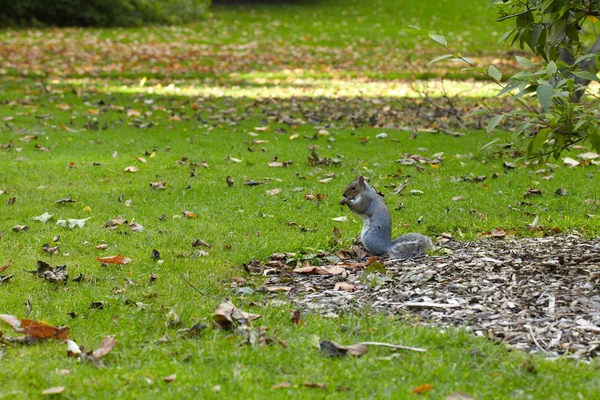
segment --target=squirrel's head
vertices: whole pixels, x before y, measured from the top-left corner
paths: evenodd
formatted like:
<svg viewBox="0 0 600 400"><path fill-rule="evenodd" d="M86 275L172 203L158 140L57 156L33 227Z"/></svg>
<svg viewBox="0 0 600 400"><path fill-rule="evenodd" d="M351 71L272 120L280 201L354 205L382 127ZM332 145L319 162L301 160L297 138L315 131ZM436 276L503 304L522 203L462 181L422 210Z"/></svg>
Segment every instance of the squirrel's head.
<svg viewBox="0 0 600 400"><path fill-rule="evenodd" d="M366 183L363 176L359 176L352 182L347 186L343 194L344 197L349 199L353 199L359 195L362 191L364 188Z"/></svg>

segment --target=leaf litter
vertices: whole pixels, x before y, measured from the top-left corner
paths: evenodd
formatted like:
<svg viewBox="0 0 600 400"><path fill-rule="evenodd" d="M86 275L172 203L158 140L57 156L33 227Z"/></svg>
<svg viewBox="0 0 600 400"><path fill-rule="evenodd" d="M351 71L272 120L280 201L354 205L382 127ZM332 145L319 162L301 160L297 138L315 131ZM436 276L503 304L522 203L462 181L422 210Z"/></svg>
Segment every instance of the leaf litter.
<svg viewBox="0 0 600 400"><path fill-rule="evenodd" d="M352 251L338 252L339 262L335 265L344 269L344 276L321 273L296 273L300 270L309 272L308 267L297 267L293 258L288 266L277 253L262 268L260 262L248 270L254 273L268 272L264 288L285 284L294 288L285 292L297 307L322 314L335 315L364 307L410 320L415 316L427 324L445 329L456 326L463 326L477 336L485 337L504 344L510 348L554 358L563 355L578 359L589 359L600 355L600 297L596 287L600 281L600 272L596 269L600 259L600 241L596 240L585 240L575 235L564 235L552 237L511 239L504 235L494 234L487 239L471 242L454 241L446 235L437 239L446 254L430 256L407 260L387 260L378 268L368 268L381 263L367 263ZM357 288L351 292L340 290L341 283L352 285Z"/></svg>

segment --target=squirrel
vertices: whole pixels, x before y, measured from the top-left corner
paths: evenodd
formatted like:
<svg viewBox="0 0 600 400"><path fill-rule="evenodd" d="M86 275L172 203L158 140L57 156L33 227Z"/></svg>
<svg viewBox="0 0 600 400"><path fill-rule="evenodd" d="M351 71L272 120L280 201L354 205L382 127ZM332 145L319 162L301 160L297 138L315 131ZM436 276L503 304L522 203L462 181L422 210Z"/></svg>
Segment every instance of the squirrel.
<svg viewBox="0 0 600 400"><path fill-rule="evenodd" d="M375 255L396 259L401 258L412 258L422 255L425 251L433 248L433 244L430 238L424 235L416 233L407 233L392 241L391 239L392 221L390 212L377 191L366 182L363 176L359 176L347 186L343 194L344 198L340 201L340 205L346 205L363 219L364 225L361 232L361 240L366 250Z"/></svg>

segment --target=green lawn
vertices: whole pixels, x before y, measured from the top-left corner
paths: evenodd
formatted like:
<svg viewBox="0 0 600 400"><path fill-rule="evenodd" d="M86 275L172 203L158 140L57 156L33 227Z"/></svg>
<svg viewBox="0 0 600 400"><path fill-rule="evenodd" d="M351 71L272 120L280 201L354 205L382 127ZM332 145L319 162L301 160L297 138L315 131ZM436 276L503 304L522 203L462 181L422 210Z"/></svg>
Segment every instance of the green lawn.
<svg viewBox="0 0 600 400"><path fill-rule="evenodd" d="M485 2L406 2L399 8L396 1L352 2L345 12L334 0L311 6L214 7L212 19L190 27L137 29L1 31L4 78L0 82L0 210L0 266L14 262L2 275L14 275L8 283L0 283L0 313L71 327L71 338L87 350L95 349L105 335L115 335L119 343L99 367L67 357L67 345L55 340L28 346L6 343L0 353L0 398L40 398L44 389L65 385L64 398L429 398L444 398L457 390L479 398L594 398L600 389L596 359L590 365L565 359L550 362L509 349L456 328L443 332L423 326L425 322L372 314L367 309L333 318L303 313L300 327L290 322L292 307L283 295L238 294L237 287L259 288L263 280L245 273L244 263L284 251L308 254L339 249L331 234L337 226L347 249L359 232L363 222L338 205L343 189L356 175L367 175L385 195L395 220L394 235L414 230L434 237L446 231L463 240L475 240L496 227L520 237L577 231L588 238L600 234L597 215L598 165L567 169L558 160L555 167L505 169L502 163L516 161L479 149L494 138L510 139L509 131L490 135L468 128L464 137L400 131L372 126L383 118L402 125L424 121L413 111L424 100L405 98L392 88L396 80L377 86L355 77L379 74L378 66L387 65L386 79L408 75L389 66L388 54L408 70L436 51L429 43L424 50L398 31L409 23L464 39L465 46L483 54L495 42L486 35L494 15L487 11L485 22L474 10L485 13ZM269 327L268 334L286 343L254 348L244 343L240 335L210 327L195 339L182 336L177 330L202 322L212 323L214 307L227 297L243 310L263 316L253 325ZM427 353L399 352L375 348L361 358L325 359L315 345L322 338L345 344L378 341L428 348ZM53 284L30 274L38 260L66 266L71 278L83 273L84 281ZM407 153L429 157L443 153L441 164L422 164L423 170L395 162ZM131 231L126 224L111 230L103 226L118 215L143 225L143 232ZM103 266L95 258L119 254L132 258L131 264ZM90 218L80 230L57 226L57 220ZM322 166L308 160L313 147L320 157L340 162ZM411 178L403 196L391 193L409 174ZM166 324L172 310L182 319L179 327ZM55 256L42 251L44 243L61 248ZM191 247L198 237L212 245L211 249ZM286 81L293 66L310 69ZM47 224L32 219L46 212L54 216ZM425 383L433 387L419 396L411 392ZM292 63L282 57L297 48L300 54ZM3 335L18 336L9 326L0 322ZM386 115L412 115L416 119L399 121ZM528 188L540 188L541 196L524 196ZM539 214L539 229L531 232L527 227ZM306 387L305 382L324 383L328 389ZM153 50L161 50L148 58L130 59ZM165 190L151 188L150 182L165 182ZM270 162L289 162L288 168L268 166ZM244 179L263 182L257 186L244 186ZM287 91L287 86L303 88L300 95ZM348 114L358 116L355 127L347 121ZM348 223L333 222L332 218L346 215ZM480 28L458 30L461 22ZM57 204L56 200L70 197L76 202ZM29 230L12 231L16 225L29 225ZM91 303L102 301L104 309L90 308ZM153 249L160 253L160 262L151 258ZM192 282L203 294L194 291L184 280ZM470 108L477 100L470 98L463 105ZM485 181L469 181L476 176L486 176ZM554 195L561 187L569 196ZM156 342L166 333L169 343ZM176 373L174 383L162 380ZM272 388L287 381L290 388ZM36 53L36 42L47 51ZM256 39L258 47L243 47ZM184 210L198 215L187 219ZM374 138L385 131L388 139Z"/></svg>

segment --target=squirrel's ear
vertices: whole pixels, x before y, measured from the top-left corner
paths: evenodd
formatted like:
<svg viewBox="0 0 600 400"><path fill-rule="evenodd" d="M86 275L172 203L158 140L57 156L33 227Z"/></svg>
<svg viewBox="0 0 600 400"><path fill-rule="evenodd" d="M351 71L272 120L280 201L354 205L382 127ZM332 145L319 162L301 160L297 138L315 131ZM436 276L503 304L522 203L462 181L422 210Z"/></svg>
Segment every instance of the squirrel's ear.
<svg viewBox="0 0 600 400"><path fill-rule="evenodd" d="M358 179L360 185L364 185L365 181L364 182L364 178L363 176L359 176Z"/></svg>

